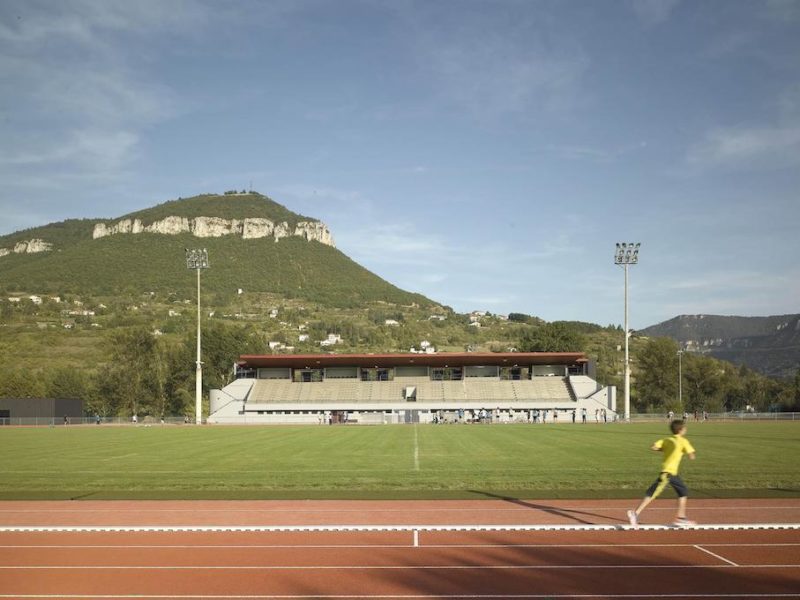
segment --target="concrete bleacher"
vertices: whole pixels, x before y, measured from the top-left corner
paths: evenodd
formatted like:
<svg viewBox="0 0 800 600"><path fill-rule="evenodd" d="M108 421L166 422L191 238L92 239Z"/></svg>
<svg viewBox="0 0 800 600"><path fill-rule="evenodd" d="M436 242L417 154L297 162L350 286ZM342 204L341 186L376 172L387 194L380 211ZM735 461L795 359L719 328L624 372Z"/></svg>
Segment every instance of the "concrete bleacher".
<svg viewBox="0 0 800 600"><path fill-rule="evenodd" d="M469 378L458 381L433 381L427 378L409 377L386 381L361 381L354 379L332 379L321 382L294 382L290 380L256 380L246 402L257 404L268 404L273 403L288 404L353 402L358 403L403 402L406 387L415 387L417 402L477 402L489 405L519 401L569 401L573 399L567 379L559 377L535 377L530 380L506 381L484 378Z"/></svg>

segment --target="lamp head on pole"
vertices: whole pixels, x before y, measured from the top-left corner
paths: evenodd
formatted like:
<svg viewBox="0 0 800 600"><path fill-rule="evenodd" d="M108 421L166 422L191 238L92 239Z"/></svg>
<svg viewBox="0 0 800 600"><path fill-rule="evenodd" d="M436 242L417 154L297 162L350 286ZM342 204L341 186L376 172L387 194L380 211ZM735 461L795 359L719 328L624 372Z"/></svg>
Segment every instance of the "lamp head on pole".
<svg viewBox="0 0 800 600"><path fill-rule="evenodd" d="M620 265L630 264L634 265L638 263L638 256L641 243L616 243L615 260L615 264Z"/></svg>
<svg viewBox="0 0 800 600"><path fill-rule="evenodd" d="M200 249L185 249L186 255L187 269L202 269L209 268L208 252L206 248Z"/></svg>

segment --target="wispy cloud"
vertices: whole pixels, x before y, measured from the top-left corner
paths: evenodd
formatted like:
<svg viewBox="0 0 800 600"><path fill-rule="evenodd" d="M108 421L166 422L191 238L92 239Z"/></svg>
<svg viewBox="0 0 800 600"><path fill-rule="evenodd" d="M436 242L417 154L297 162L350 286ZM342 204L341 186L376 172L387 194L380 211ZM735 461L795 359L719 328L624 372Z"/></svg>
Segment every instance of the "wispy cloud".
<svg viewBox="0 0 800 600"><path fill-rule="evenodd" d="M90 182L101 178L108 181L125 177L132 163L137 159L140 142L146 129L175 115L179 103L167 86L155 82L147 73L148 54L147 39L156 32L189 32L207 18L202 4L193 3L130 2L74 0L66 3L32 2L4 3L0 15L0 72L15 85L5 87L0 124L0 174L5 178L14 178L16 187L40 187L42 178ZM134 46L120 45L117 39L124 35ZM142 51L131 55L130 51L138 42Z"/></svg>
<svg viewBox="0 0 800 600"><path fill-rule="evenodd" d="M703 168L718 167L746 167L750 168L781 167L797 164L800 160L800 124L769 127L740 127L720 128L707 132L702 139L690 148L686 160L690 166Z"/></svg>
<svg viewBox="0 0 800 600"><path fill-rule="evenodd" d="M557 157L569 160L587 160L591 162L602 163L608 163L616 161L634 153L644 151L647 147L647 143L643 141L635 143L623 145L611 145L603 147L588 145L563 145L551 146L550 149Z"/></svg>
<svg viewBox="0 0 800 600"><path fill-rule="evenodd" d="M718 127L705 132L702 138L690 146L685 159L690 167L701 169L723 167L731 167L752 169L779 168L800 164L800 85L793 85L786 88L772 103L773 115L770 123L745 124L727 127Z"/></svg>
<svg viewBox="0 0 800 600"><path fill-rule="evenodd" d="M546 8L540 5L537 10L520 12L517 18L491 16L485 13L471 14L469 8L459 12L457 20L453 22L452 15L430 14L436 9L420 10L423 5L415 5L414 13L403 15L409 18L412 45L421 73L426 74L434 102L469 113L473 117L491 118L510 115L524 115L531 119L535 114L570 110L581 102L580 83L591 62L578 41L566 36L555 40L548 34Z"/></svg>
<svg viewBox="0 0 800 600"><path fill-rule="evenodd" d="M630 0L630 4L635 14L640 21L647 26L652 26L660 24L668 20L680 2L680 0Z"/></svg>

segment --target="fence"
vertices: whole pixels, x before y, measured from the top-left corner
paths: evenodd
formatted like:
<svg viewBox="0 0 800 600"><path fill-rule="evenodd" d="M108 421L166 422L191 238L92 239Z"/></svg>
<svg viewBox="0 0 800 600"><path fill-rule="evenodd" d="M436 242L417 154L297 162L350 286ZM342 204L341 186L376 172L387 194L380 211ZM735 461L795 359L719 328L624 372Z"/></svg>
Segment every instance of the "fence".
<svg viewBox="0 0 800 600"><path fill-rule="evenodd" d="M101 417L98 423L97 417L70 418L68 423L64 423L63 417L59 418L42 417L34 418L15 418L0 418L0 426L37 426L42 427L67 426L181 426L194 424L194 420L186 421L184 417L165 417L163 421L149 417L141 418L137 423L133 423L129 417ZM707 419L711 422L779 421L800 421L800 412L735 412L731 413L710 413ZM666 414L654 414L631 414L631 422L638 423L649 423L664 422L668 420ZM268 425L268 423L238 423L250 425ZM572 425L571 420L565 419L559 422ZM694 423L694 417L690 414L689 421ZM579 418L576 424L580 424ZM491 423L490 419L485 423Z"/></svg>
<svg viewBox="0 0 800 600"><path fill-rule="evenodd" d="M0 418L0 426L29 426L50 427L54 426L103 425L121 426L126 425L153 426L182 425L187 424L184 417L165 417L163 421L149 417L139 419L137 423L132 423L131 417L100 417L99 422L95 416L88 417L69 417L66 424L63 417L20 417ZM195 423L192 418L191 424Z"/></svg>

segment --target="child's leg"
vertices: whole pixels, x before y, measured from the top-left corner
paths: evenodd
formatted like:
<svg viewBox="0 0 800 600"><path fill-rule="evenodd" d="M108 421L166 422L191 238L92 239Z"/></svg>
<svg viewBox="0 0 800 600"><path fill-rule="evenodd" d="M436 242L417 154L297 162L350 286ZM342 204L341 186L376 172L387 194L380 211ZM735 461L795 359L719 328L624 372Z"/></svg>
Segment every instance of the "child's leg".
<svg viewBox="0 0 800 600"><path fill-rule="evenodd" d="M644 497L634 512L638 516L655 498L659 496L669 481L669 475L666 473L661 473L657 479L647 490Z"/></svg>
<svg viewBox="0 0 800 600"><path fill-rule="evenodd" d="M678 497L678 509L677 518L682 519L686 519L686 514L687 496Z"/></svg>
<svg viewBox="0 0 800 600"><path fill-rule="evenodd" d="M653 496L646 496L642 500L638 506L634 511L637 516L651 503L654 498Z"/></svg>

